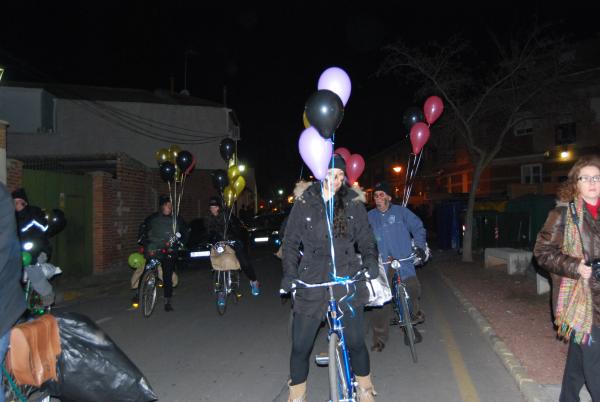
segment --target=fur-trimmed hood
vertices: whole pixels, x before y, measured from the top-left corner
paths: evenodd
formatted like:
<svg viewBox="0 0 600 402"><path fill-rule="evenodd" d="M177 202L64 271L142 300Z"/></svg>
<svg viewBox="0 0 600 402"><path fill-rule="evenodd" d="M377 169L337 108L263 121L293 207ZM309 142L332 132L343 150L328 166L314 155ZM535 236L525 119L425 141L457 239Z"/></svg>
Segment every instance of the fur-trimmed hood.
<svg viewBox="0 0 600 402"><path fill-rule="evenodd" d="M315 193L319 194L319 188L320 182L310 181L301 181L297 182L293 192L294 196L296 200L301 198L308 189L312 187ZM348 187L348 195L345 197L355 202L359 202L366 203L366 194L359 186Z"/></svg>

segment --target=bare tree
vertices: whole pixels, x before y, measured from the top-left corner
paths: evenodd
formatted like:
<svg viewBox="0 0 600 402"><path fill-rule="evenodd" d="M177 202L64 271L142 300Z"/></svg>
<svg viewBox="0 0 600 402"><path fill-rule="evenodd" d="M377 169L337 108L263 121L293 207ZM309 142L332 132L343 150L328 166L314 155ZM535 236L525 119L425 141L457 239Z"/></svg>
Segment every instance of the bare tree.
<svg viewBox="0 0 600 402"><path fill-rule="evenodd" d="M573 74L573 64L566 55L566 41L561 38L554 38L548 32L548 28L535 25L527 31L503 39L489 32L489 46L475 50L468 41L457 37L449 39L444 45L433 43L423 47L412 47L400 42L386 47L387 56L379 72L402 74L409 81L423 84L417 96L437 94L443 98L446 106L445 122L463 141L469 153L471 162L474 168L467 206L466 227L463 244L463 261L472 261L473 213L476 195L482 173L503 147L507 135L520 122L531 117L530 111L536 109L534 100L539 99L545 90L553 97L551 89L560 79Z"/></svg>

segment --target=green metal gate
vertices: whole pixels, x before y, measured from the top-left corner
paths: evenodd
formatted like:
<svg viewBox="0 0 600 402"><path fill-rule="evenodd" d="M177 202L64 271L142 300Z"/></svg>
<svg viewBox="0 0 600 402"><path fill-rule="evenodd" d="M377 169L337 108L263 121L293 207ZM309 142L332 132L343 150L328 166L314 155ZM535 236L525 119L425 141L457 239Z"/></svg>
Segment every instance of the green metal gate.
<svg viewBox="0 0 600 402"><path fill-rule="evenodd" d="M23 169L23 186L27 192L30 203L44 209L58 208L64 211L67 222L66 228L51 240L53 249L52 262L63 270L63 275L74 276L84 276L92 273L93 256L92 227L92 177L87 175L77 175L47 171Z"/></svg>

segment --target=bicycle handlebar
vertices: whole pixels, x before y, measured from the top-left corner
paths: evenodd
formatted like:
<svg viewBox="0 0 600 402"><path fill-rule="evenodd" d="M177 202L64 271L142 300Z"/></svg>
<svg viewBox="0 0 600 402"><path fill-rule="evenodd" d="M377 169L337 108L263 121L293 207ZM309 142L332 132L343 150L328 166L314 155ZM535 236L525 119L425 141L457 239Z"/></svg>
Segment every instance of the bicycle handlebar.
<svg viewBox="0 0 600 402"><path fill-rule="evenodd" d="M303 281L299 279L294 280L292 283L292 290L300 289L313 288L325 287L334 286L345 286L359 281L368 279L368 274L363 270L361 270L351 278L342 277L338 277L338 280L327 282L314 284L310 284Z"/></svg>

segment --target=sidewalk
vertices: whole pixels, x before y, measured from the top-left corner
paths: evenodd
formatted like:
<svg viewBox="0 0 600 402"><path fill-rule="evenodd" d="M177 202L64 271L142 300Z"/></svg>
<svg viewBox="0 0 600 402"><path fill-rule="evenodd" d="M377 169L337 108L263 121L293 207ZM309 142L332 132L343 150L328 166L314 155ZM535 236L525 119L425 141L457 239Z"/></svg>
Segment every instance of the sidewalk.
<svg viewBox="0 0 600 402"><path fill-rule="evenodd" d="M505 265L484 269L483 262L483 255L474 255L475 263L464 263L455 251L439 251L434 253L435 262L443 278L476 322L517 383L527 401L558 401L568 345L557 339L551 319L550 294L536 295L535 278L530 276L508 276ZM583 401L592 401L584 387L581 396Z"/></svg>
<svg viewBox="0 0 600 402"><path fill-rule="evenodd" d="M91 275L80 277L59 276L51 281L56 294L56 305L59 307L65 304L79 299L83 299L93 297L100 291L113 286L119 286L128 287L132 271L133 270L124 268L97 275Z"/></svg>

